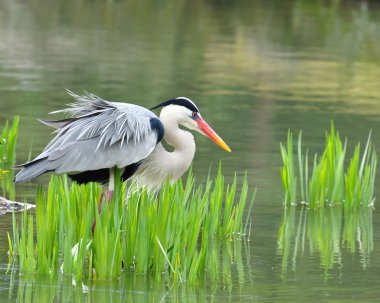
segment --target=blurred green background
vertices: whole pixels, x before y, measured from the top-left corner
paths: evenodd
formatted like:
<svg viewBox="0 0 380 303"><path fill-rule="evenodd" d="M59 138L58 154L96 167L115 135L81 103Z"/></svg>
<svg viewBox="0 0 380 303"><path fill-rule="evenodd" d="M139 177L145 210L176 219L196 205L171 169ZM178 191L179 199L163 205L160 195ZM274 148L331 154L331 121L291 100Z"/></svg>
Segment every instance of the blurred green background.
<svg viewBox="0 0 380 303"><path fill-rule="evenodd" d="M235 173L242 176L247 170L251 187L259 188L252 216L251 240L241 262L232 266L230 282L221 281L221 286L210 288L200 285L198 289L165 290L165 285L148 282L146 277L126 277L125 281L112 286L99 283L86 293L65 294L77 301L112 300L115 301L268 301L269 302L310 300L340 302L376 301L380 295L378 284L380 278L380 237L375 231L380 229L379 213L362 214L354 223L336 213L319 222L318 216L310 215L306 224L303 210L296 209L292 215L284 215L283 200L279 168L281 164L279 142L284 142L289 128L295 132L302 129L304 146L309 147L311 153L322 151L325 133L333 119L342 137L348 136L348 155L357 141L364 143L371 128L375 144L380 141L380 3L375 1L245 1L4 0L0 2L0 125L15 115L21 115L19 143L17 148L18 163L38 154L52 137L51 129L39 123L36 118L50 118L47 113L64 107L73 100L66 94L65 87L78 93L85 90L109 100L136 103L149 108L172 97L185 96L195 100L203 116L233 150L231 154L224 152L206 138L196 135L197 153L194 161L194 173L200 183L207 174L211 163L215 171L218 161L223 160L223 170L229 181ZM38 302L36 293L42 293L44 286L55 290L54 295L57 302L65 300L63 288L67 293L72 284L60 281L13 279L5 273L7 254L6 231L10 231L11 216L0 217L0 299L20 300L20 291L30 291L30 296L21 300ZM32 202L38 183L46 184L47 176L17 187L18 198L25 197ZM331 229L320 228L333 225ZM282 231L286 226L287 236Z"/></svg>

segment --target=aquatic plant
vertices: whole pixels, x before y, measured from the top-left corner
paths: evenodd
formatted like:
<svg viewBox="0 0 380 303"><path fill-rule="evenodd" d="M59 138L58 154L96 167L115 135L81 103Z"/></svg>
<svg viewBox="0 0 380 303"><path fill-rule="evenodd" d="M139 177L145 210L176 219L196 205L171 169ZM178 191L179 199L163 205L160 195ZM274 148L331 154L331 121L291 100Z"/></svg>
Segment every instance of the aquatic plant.
<svg viewBox="0 0 380 303"><path fill-rule="evenodd" d="M374 148L371 142L371 133L360 159L360 154L361 148L359 143L356 145L353 156L349 162L348 166L345 170L347 139L343 144L340 138L339 133L335 131L333 122L331 122L330 134L326 132L326 145L324 151L320 157L315 153L312 163L312 169L309 168L309 163L308 150L303 156L302 151L302 132L299 133L297 145L297 156L294 160L293 143L293 136L289 129L286 147L284 144L280 144L283 163L281 170L282 183L285 191L285 205L296 205L300 198L302 203L306 203L311 208L330 206L342 205L346 208L355 208L361 206L365 207L372 206L374 201L373 195L377 161L377 156ZM296 169L295 162L298 164L298 170Z"/></svg>
<svg viewBox="0 0 380 303"><path fill-rule="evenodd" d="M248 200L249 190L246 176L242 181L242 186L238 191L236 175L231 185L226 185L220 167L214 181L209 177L205 184L197 187L191 172L185 182L179 181L172 186L168 181L158 194L150 193L145 190L127 192L128 185L118 181L111 202L102 204L100 214L97 206L101 189L99 185L92 183L85 185L69 184L66 177L52 176L46 193L41 187L37 193L35 221L33 213L25 211L22 216L20 225L13 219L13 238L9 240L9 252L19 260L21 273L35 273L54 274L60 269L64 274L74 276L76 281L82 281L86 277L90 279L105 279L119 277L123 271L131 271L137 273L149 273L159 279L166 276L176 281L186 281L195 282L206 267L215 265L212 243L218 241L229 241L230 239L244 237L247 230L255 193ZM95 218L97 222L92 235L91 229Z"/></svg>
<svg viewBox="0 0 380 303"><path fill-rule="evenodd" d="M17 138L18 136L19 116L15 116L11 124L7 120L0 134L0 188L2 192L2 196L4 197L8 196L9 200L14 200L15 196L15 188L13 182L14 173L13 171L13 167L15 163L16 155L15 151ZM7 175L7 177L4 176Z"/></svg>

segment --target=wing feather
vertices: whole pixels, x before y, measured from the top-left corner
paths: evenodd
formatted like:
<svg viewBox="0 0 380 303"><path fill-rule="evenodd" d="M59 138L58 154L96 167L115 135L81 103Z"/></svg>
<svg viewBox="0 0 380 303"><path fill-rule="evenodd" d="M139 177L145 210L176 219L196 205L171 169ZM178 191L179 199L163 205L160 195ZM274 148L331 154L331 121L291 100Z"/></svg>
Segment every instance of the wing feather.
<svg viewBox="0 0 380 303"><path fill-rule="evenodd" d="M67 92L77 100L67 108L53 113L66 113L70 117L63 120L56 120L47 124L57 128L57 134L45 148L42 153L33 160L38 162L38 173L41 174L41 168L44 167L45 171L54 171L58 173L77 172L107 168L116 166L121 168L143 160L152 152L158 142L163 138L163 128L162 124L156 115L148 109L132 104L106 101L95 95L86 93L81 97L69 91ZM33 171L33 165L25 165L23 170L31 170L30 175L34 177L37 175ZM23 171L23 181L28 180L28 173ZM160 123L159 127L151 127Z"/></svg>

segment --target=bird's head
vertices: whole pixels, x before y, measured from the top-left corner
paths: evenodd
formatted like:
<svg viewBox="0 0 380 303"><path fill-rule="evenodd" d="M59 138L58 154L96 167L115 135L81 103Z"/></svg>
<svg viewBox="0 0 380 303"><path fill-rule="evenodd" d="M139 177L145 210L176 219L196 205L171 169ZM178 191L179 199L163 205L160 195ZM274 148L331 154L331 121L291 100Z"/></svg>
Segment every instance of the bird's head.
<svg viewBox="0 0 380 303"><path fill-rule="evenodd" d="M194 102L189 99L185 97L179 97L164 102L150 109L155 109L161 107L163 108L161 114L161 115L167 115L173 117L177 120L179 124L184 126L189 129L197 131L204 135L208 137L217 144L224 149L229 152L231 152L231 150L223 140L219 136L203 119L197 107Z"/></svg>

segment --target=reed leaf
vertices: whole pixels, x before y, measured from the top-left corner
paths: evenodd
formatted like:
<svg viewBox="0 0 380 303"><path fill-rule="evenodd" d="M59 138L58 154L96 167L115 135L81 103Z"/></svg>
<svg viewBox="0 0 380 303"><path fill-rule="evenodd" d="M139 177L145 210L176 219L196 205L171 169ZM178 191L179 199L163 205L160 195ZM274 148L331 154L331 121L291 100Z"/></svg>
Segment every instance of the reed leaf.
<svg viewBox="0 0 380 303"><path fill-rule="evenodd" d="M19 117L15 116L11 124L7 120L0 134L0 177L5 174L0 180L0 188L2 192L2 196L7 197L11 200L15 200L15 187L13 182L14 176L14 172L13 168L16 160L16 154L15 152L18 135Z"/></svg>

